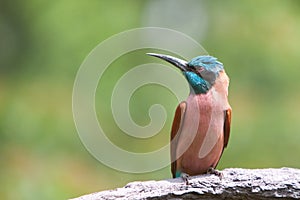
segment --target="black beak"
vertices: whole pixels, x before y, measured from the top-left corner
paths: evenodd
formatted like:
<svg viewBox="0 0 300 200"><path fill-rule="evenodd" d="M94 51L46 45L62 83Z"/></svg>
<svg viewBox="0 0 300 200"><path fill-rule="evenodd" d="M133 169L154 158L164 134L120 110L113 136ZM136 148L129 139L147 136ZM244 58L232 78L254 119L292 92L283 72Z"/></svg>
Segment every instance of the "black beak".
<svg viewBox="0 0 300 200"><path fill-rule="evenodd" d="M168 62L172 64L178 68L182 71L187 71L187 64L188 62L177 58L172 56L161 54L151 53L147 53L147 55L153 56L159 58Z"/></svg>

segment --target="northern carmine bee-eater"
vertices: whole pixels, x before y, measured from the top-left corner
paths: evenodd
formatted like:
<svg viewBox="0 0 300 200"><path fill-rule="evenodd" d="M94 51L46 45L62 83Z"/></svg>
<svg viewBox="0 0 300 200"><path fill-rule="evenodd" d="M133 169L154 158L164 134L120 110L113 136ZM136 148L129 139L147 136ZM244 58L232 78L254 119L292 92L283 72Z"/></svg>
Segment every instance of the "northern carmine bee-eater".
<svg viewBox="0 0 300 200"><path fill-rule="evenodd" d="M225 147L227 146L230 133L231 113L231 108L228 101L228 93L229 79L224 70L223 64L214 57L210 56L199 56L194 58L188 62L168 55L149 53L147 54L151 56L157 57L170 63L181 70L189 84L190 88L190 93L186 101L181 102L178 106L176 110L171 132L171 169L173 177L187 177L187 175L197 175L211 172L220 176L222 174L215 170Z"/></svg>

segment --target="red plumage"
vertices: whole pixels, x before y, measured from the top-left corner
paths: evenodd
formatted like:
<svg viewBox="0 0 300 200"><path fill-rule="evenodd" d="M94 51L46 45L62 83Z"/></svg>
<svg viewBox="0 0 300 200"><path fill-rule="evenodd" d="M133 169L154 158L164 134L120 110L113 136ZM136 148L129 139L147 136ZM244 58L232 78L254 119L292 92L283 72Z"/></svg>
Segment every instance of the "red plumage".
<svg viewBox="0 0 300 200"><path fill-rule="evenodd" d="M209 168L215 168L219 161L225 147L227 146L230 132L231 114L231 108L227 100L229 79L225 72L226 71L221 71L212 88L206 94L195 94L191 92L187 100L179 104L176 110L171 132L171 162L172 160L171 169L174 178L176 176L176 172L185 173L192 175L196 175L206 173Z"/></svg>

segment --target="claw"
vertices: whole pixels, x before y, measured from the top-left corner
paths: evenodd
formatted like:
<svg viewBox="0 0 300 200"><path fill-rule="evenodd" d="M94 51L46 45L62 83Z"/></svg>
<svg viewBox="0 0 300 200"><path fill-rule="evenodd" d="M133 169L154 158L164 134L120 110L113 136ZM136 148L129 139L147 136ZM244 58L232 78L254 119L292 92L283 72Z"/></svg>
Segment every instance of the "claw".
<svg viewBox="0 0 300 200"><path fill-rule="evenodd" d="M219 177L220 179L221 180L222 180L224 176L223 177L223 173L219 171L212 167L211 167L207 170L207 174L213 174Z"/></svg>
<svg viewBox="0 0 300 200"><path fill-rule="evenodd" d="M187 186L188 185L190 184L188 180L190 176L189 175L185 173L181 173L181 177Z"/></svg>

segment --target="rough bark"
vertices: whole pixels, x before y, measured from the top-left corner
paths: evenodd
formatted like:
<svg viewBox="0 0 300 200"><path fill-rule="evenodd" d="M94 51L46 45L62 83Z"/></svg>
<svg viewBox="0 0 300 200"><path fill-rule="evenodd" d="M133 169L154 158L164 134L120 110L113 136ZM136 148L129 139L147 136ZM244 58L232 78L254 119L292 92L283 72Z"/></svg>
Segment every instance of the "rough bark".
<svg viewBox="0 0 300 200"><path fill-rule="evenodd" d="M190 177L188 186L181 178L158 181L154 181L136 182L128 183L125 187L112 190L104 191L86 195L73 199L76 200L121 199L155 199L159 200L164 199L171 199L175 200L186 199L276 199L280 198L289 199L296 199L300 198L300 170L291 168L271 169L243 169L234 168L230 169L226 169L222 171L224 177L220 180L216 175L203 175Z"/></svg>

